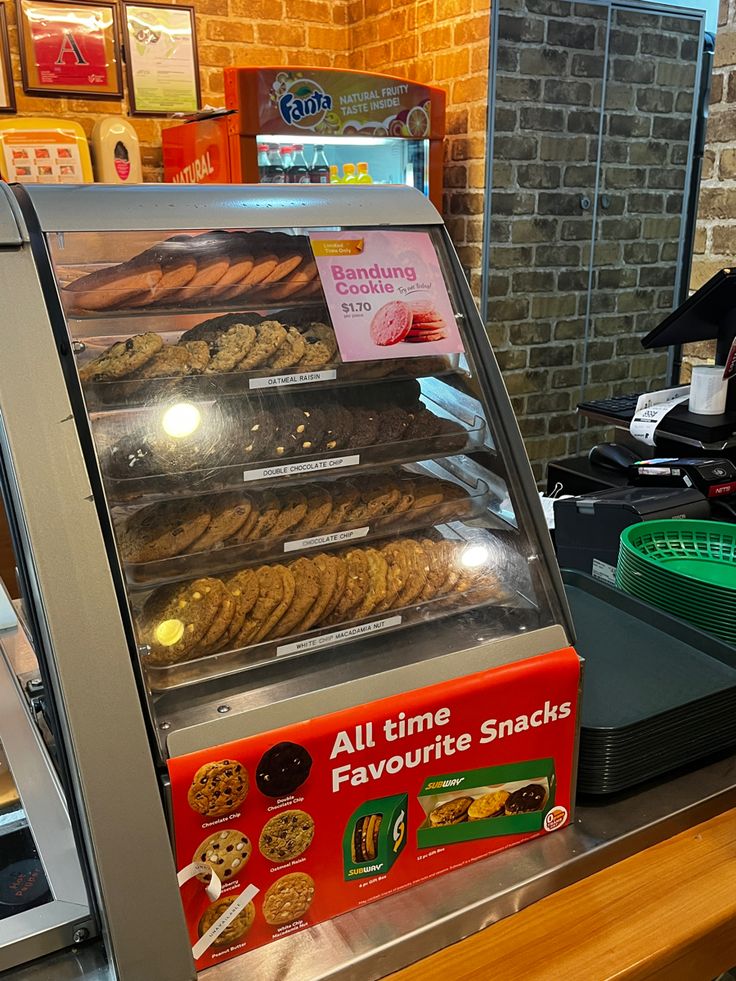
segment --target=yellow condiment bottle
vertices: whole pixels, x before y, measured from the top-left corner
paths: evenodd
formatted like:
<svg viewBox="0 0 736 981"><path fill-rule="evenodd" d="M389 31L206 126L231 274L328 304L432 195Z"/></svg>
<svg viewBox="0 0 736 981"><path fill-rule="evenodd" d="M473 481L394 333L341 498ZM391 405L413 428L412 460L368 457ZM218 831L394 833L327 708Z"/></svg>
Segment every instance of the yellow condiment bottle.
<svg viewBox="0 0 736 981"><path fill-rule="evenodd" d="M357 180L358 183L367 184L372 184L373 180L369 172L369 166L367 162L359 162L357 166L358 173Z"/></svg>
<svg viewBox="0 0 736 981"><path fill-rule="evenodd" d="M334 184L341 183L341 180L339 176L338 165L329 165L329 183Z"/></svg>
<svg viewBox="0 0 736 981"><path fill-rule="evenodd" d="M355 165L352 163L345 163L343 166L343 176L342 183L356 183Z"/></svg>

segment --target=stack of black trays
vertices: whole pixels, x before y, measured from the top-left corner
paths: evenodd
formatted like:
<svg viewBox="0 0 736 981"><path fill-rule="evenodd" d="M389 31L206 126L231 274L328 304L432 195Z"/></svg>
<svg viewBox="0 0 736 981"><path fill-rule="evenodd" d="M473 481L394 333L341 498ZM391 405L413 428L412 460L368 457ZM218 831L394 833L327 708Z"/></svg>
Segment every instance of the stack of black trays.
<svg viewBox="0 0 736 981"><path fill-rule="evenodd" d="M562 574L577 633L576 649L586 662L580 738L578 793L589 795L615 794L736 745L736 648L583 573L565 569Z"/></svg>

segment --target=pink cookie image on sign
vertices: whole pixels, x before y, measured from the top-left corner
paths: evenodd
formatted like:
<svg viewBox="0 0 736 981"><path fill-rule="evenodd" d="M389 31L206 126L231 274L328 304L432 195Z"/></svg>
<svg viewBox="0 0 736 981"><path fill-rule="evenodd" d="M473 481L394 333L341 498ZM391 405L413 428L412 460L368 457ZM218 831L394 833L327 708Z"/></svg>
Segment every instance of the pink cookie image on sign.
<svg viewBox="0 0 736 981"><path fill-rule="evenodd" d="M442 316L436 309L435 304L430 300L416 300L409 304L412 312L413 320L413 326L428 323L433 323L438 321L442 321Z"/></svg>
<svg viewBox="0 0 736 981"><path fill-rule="evenodd" d="M370 335L375 344L382 346L388 346L398 343L406 338L411 328L413 320L412 312L408 304L401 301L391 301L380 308L373 317L370 326Z"/></svg>

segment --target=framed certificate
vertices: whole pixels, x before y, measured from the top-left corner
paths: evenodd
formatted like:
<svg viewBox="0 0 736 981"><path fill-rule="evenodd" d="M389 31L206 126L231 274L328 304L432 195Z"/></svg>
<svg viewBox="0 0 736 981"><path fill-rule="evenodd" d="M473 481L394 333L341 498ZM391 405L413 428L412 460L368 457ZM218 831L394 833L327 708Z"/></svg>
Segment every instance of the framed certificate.
<svg viewBox="0 0 736 981"><path fill-rule="evenodd" d="M172 6L161 4L143 4L124 2L124 36L127 75L131 112L138 115L165 115L198 111L200 107L200 89L194 8L190 6Z"/></svg>
<svg viewBox="0 0 736 981"><path fill-rule="evenodd" d="M0 5L0 113L12 113L16 111L16 106L12 73L6 12L4 3Z"/></svg>
<svg viewBox="0 0 736 981"><path fill-rule="evenodd" d="M122 98L122 82L117 8L114 2L83 0L68 2L61 0L17 0L20 51L23 86L26 93L34 95L80 96L86 99L109 99Z"/></svg>

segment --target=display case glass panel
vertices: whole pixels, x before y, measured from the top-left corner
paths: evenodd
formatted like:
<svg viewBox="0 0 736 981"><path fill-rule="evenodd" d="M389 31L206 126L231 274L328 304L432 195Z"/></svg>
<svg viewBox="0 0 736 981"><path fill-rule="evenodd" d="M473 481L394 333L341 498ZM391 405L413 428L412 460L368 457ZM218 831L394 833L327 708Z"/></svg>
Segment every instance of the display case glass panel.
<svg viewBox="0 0 736 981"><path fill-rule="evenodd" d="M419 235L432 255L447 306L445 312L420 301L422 282L404 284L397 307L379 318L370 278L330 311L318 270L320 229L297 228L48 233L47 239L85 406L79 422L89 426L95 456L88 465L101 481L101 512L110 522L111 563L118 566L135 643L149 691L162 692L292 659L295 673L349 644L371 672L370 658L418 632L413 658L429 658L562 621L552 581L540 556L540 544L479 362L478 343L442 226L382 229L389 243ZM369 360L353 359L342 314L356 304L367 309L381 349Z"/></svg>

